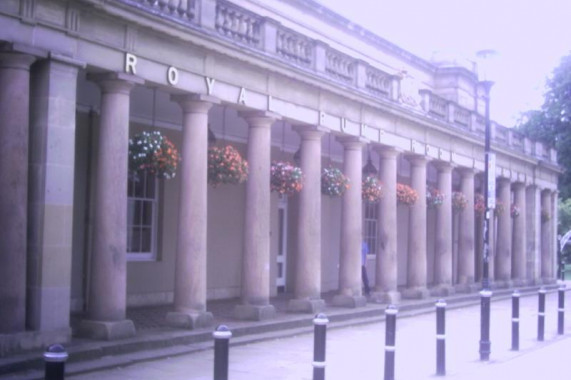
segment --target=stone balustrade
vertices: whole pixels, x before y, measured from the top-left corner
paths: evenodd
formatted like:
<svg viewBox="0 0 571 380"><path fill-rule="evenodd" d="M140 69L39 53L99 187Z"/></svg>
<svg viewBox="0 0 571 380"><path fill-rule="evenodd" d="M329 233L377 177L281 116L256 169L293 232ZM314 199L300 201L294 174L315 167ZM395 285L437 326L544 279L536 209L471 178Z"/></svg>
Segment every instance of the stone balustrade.
<svg viewBox="0 0 571 380"><path fill-rule="evenodd" d="M355 73L355 68L356 64L354 59L333 49L328 49L326 53L326 62L325 69L327 74L332 77L341 81L351 83L354 81Z"/></svg>
<svg viewBox="0 0 571 380"><path fill-rule="evenodd" d="M191 23L195 21L196 4L196 0L119 0L120 2L141 8L151 13L157 14L163 17L174 19L179 22L186 23Z"/></svg>
<svg viewBox="0 0 571 380"><path fill-rule="evenodd" d="M378 96L384 97L388 97L391 93L392 87L393 76L387 73L369 66L366 70L366 81L365 85L368 90L372 93Z"/></svg>
<svg viewBox="0 0 571 380"><path fill-rule="evenodd" d="M313 63L314 51L314 42L310 39L300 34L285 28L277 28L276 49L277 55L295 64L308 67L311 67Z"/></svg>
<svg viewBox="0 0 571 380"><path fill-rule="evenodd" d="M260 46L261 37L260 32L260 27L262 18L230 3L223 1L218 1L216 7L216 30L221 34L235 41L256 47Z"/></svg>
<svg viewBox="0 0 571 380"><path fill-rule="evenodd" d="M114 0L118 2L169 20L206 28L211 24L220 35L240 43L266 52L283 61L353 87L358 91L362 91L379 99L399 101L400 77L383 71L332 48L321 41L311 39L302 34L281 26L278 22L256 14L224 0ZM451 127L469 131L480 138L485 135L485 121L483 116L472 110L467 109L426 89L419 90L422 110L430 117L448 123ZM492 140L494 144L535 156L540 159L556 163L557 157L555 150L544 147L540 142L525 142L524 137L515 131L492 122L491 127ZM208 21L210 7L215 8L214 20ZM200 17L195 13L202 12Z"/></svg>

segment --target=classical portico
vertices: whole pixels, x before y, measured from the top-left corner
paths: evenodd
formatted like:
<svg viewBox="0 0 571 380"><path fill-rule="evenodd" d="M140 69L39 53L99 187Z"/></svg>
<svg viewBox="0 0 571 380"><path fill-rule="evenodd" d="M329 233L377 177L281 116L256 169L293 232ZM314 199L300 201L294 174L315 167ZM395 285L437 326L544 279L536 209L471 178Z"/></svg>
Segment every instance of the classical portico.
<svg viewBox="0 0 571 380"><path fill-rule="evenodd" d="M221 0L182 1L176 12L155 2L118 0L94 8L55 0L36 0L37 7L22 6L24 1L5 2L0 19L8 28L0 28L0 187L0 345L12 353L23 349L31 333L37 345L70 339L70 312L82 321L74 333L93 339L112 340L135 335L135 324L126 317L128 306L171 305L165 325L186 329L207 327L215 316L210 300L236 299L232 316L240 320L265 320L277 315L271 299L280 292L288 293L288 312L315 313L325 307L324 293L334 293L333 306L364 307L361 273L361 241L366 237L371 244L368 260L372 291L369 301L397 304L401 297L415 299L477 289L476 223L474 174L484 171L484 128L477 74L467 67L444 67L415 56L358 27L349 31L338 14L308 4L299 21L292 19L286 9L298 11L297 6L280 0L269 0L263 13L258 2L229 3ZM490 210L493 254L490 269L499 285L553 283L558 165L556 152L494 122L492 148L497 155L498 193L504 212ZM129 138L143 131L161 131L183 155L174 180L142 179L136 184L149 191L145 196L129 194L128 153ZM249 164L246 183L211 187L207 179L209 146L233 146ZM293 162L300 148L303 189L285 200L270 192L270 166L273 160ZM383 195L377 204L365 206L362 200L363 158L368 151L376 159ZM342 197L322 197L321 176L324 162L341 169L351 184ZM419 198L411 207L397 206L397 182L409 184ZM427 183L436 183L445 200L433 211L427 212ZM468 203L457 215L452 205L452 189L461 191ZM520 216L511 218L511 189ZM287 269L277 266L278 251ZM126 243L140 236L138 247ZM459 265L452 266L456 251ZM276 285L280 274L285 285Z"/></svg>

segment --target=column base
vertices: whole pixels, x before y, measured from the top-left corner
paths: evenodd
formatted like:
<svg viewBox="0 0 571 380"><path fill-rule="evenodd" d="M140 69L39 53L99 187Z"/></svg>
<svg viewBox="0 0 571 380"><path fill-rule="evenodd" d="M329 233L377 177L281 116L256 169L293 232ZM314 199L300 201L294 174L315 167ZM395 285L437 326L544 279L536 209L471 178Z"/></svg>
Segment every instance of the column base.
<svg viewBox="0 0 571 380"><path fill-rule="evenodd" d="M11 333L6 333L0 334L0 359L10 355L17 354L27 351L37 349L45 349L48 345L56 343L66 344L71 341L72 332L70 327L46 331L30 331Z"/></svg>
<svg viewBox="0 0 571 380"><path fill-rule="evenodd" d="M431 295L426 287L411 287L413 288L408 288L404 289L401 293L403 298L408 299L425 299L427 298Z"/></svg>
<svg viewBox="0 0 571 380"><path fill-rule="evenodd" d="M315 314L325 309L325 301L321 299L293 299L288 302L287 312L294 313L308 313Z"/></svg>
<svg viewBox="0 0 571 380"><path fill-rule="evenodd" d="M473 293L479 291L481 288L480 284L474 283L467 283L463 284L457 284L455 285L455 289L457 293Z"/></svg>
<svg viewBox="0 0 571 380"><path fill-rule="evenodd" d="M493 288L498 289L505 289L513 287L513 284L511 280L496 280L495 279Z"/></svg>
<svg viewBox="0 0 571 380"><path fill-rule="evenodd" d="M513 279L512 282L512 286L517 288L518 287L522 287L530 285L527 279Z"/></svg>
<svg viewBox="0 0 571 380"><path fill-rule="evenodd" d="M355 308L362 307L366 306L367 302L367 298L364 296L355 296L339 295L335 295L332 301L332 305L335 306L349 308Z"/></svg>
<svg viewBox="0 0 571 380"><path fill-rule="evenodd" d="M432 287L429 291L430 295L433 296L440 297L444 297L452 295L456 292L455 288L448 284L442 284Z"/></svg>
<svg viewBox="0 0 571 380"><path fill-rule="evenodd" d="M399 303L401 299L401 295L400 292L396 291L373 291L369 297L372 301L376 303L387 304L395 304Z"/></svg>
<svg viewBox="0 0 571 380"><path fill-rule="evenodd" d="M233 313L234 318L241 320L249 320L258 321L270 319L274 318L276 313L274 305L262 305L264 306L256 305L245 305L241 304L236 306Z"/></svg>
<svg viewBox="0 0 571 380"><path fill-rule="evenodd" d="M198 312L190 312L176 311L167 313L166 318L167 324L171 327L185 329L194 329L203 327L207 327L211 326L213 321L213 317L212 313L204 311Z"/></svg>
<svg viewBox="0 0 571 380"><path fill-rule="evenodd" d="M135 336L136 330L132 320L127 320L115 321L103 321L85 320L81 321L78 332L78 335L82 337L98 340L115 340L127 338Z"/></svg>
<svg viewBox="0 0 571 380"><path fill-rule="evenodd" d="M541 280L541 284L546 285L550 285L558 283L556 282L558 281L554 278L544 278L542 279Z"/></svg>

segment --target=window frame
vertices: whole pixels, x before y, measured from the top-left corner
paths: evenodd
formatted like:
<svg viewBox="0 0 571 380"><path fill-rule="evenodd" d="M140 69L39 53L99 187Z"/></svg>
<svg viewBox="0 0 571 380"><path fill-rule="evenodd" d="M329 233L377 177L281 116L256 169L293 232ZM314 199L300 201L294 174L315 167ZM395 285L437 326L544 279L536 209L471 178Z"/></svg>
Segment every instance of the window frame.
<svg viewBox="0 0 571 380"><path fill-rule="evenodd" d="M150 178L152 178L154 182L154 197L139 196L134 196L129 193L129 183L127 188L127 232L127 236L126 257L128 262L135 262L158 261L158 245L159 211L160 188L158 179L152 175L146 172L141 172L136 174L138 176L144 178L145 183ZM150 227L151 230L150 235L151 240L150 245L151 250L147 252L143 251L138 252L134 251L129 252L130 237L134 228L138 227L141 228L142 224L132 224L129 215L129 207L132 201L150 202L152 206L152 215ZM131 172L128 179L130 183L136 177ZM144 188L147 189L146 183Z"/></svg>

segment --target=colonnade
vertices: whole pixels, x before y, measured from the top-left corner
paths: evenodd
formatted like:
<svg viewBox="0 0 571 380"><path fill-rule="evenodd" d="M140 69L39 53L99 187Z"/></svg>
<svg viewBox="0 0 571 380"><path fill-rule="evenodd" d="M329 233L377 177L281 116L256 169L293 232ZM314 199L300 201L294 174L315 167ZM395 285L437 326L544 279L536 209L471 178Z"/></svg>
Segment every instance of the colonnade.
<svg viewBox="0 0 571 380"><path fill-rule="evenodd" d="M25 54L7 52L0 55L0 184L3 190L0 201L0 333L23 331L27 326L69 329L69 295L61 308L60 296L70 289L75 115L75 89L79 64L68 60L49 58L50 65L38 73L38 83L53 76L65 77L65 86L45 86L46 99L35 102L30 113L30 67L36 58ZM473 209L475 170L471 168L453 168L449 162L434 161L438 174L438 188L447 196L437 212L434 287L429 289L427 279L427 237L426 185L428 158L423 155L405 154L411 166L411 186L419 195L418 201L409 209L407 287L401 290L397 285L397 206L396 187L399 150L377 144L381 180L384 185L384 195L379 204L378 249L372 299L382 302L397 302L400 297L415 298L475 289L475 221ZM117 339L135 335L134 324L126 318L127 149L128 143L130 90L143 80L123 73L107 73L89 77L101 88L100 128L97 161L93 242L87 315L80 328L81 334L98 339ZM176 327L193 328L210 324L213 316L206 310L207 142L208 112L218 99L201 95L173 96L183 111L182 155L186 158L181 164L174 303L175 310L167 315L167 322ZM257 320L274 317L275 309L270 302L270 169L271 125L282 116L269 112L250 111L240 113L249 126L247 156L250 174L246 187L241 299L234 311L235 318ZM532 213L525 210L529 191L540 191L537 187L500 179L499 196L508 209L498 217L494 280L499 286L553 278L553 224L541 210L554 214L557 193L544 189ZM326 130L316 126L295 126L301 138L301 165L305 175L305 186L300 193L296 273L290 311L314 313L324 306L321 296L321 138ZM339 287L332 304L345 307L361 307L367 302L361 291L360 251L362 231L361 191L363 138L339 135L338 140L343 146L343 170L353 183L342 199L341 241L339 267ZM460 215L458 284L452 284L452 170L461 172L461 189L468 199L468 206ZM40 288L45 290L32 305L26 297L26 267L36 268ZM540 230L540 240L532 243L541 248L539 272L530 272L529 227ZM54 197L49 172L61 163L71 168L70 183L59 183ZM28 142L37 140L46 150L36 163L28 161ZM521 214L514 222L512 235L509 207L511 186ZM28 134L29 116L37 110L37 126L30 140ZM58 152L45 141L58 137L65 146L64 153ZM28 187L37 200L28 210ZM50 111L69 117L64 120L50 117ZM53 266L54 262L67 264L63 272ZM54 242L40 238L49 235L62 239ZM28 171L38 165L42 177ZM27 224L37 236L27 237ZM28 255L27 241L33 248L34 255Z"/></svg>

